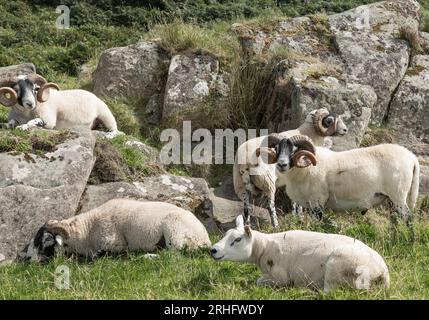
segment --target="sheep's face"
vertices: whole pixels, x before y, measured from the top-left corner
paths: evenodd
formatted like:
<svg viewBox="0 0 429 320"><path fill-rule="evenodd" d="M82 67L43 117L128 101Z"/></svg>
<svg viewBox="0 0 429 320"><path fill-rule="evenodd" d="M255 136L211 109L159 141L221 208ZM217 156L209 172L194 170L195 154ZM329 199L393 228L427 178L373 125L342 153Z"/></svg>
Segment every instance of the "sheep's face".
<svg viewBox="0 0 429 320"><path fill-rule="evenodd" d="M252 251L252 242L251 231L249 226L244 226L243 216L239 215L236 220L236 228L228 230L225 235L224 238L214 245L211 250L211 255L213 259L220 261L220 260L241 261L248 261L251 255Z"/></svg>
<svg viewBox="0 0 429 320"><path fill-rule="evenodd" d="M339 116L334 113L329 112L326 108L322 108L311 111L306 118L306 122L313 124L315 129L317 133L323 136L345 135L348 131L347 127L340 116Z"/></svg>
<svg viewBox="0 0 429 320"><path fill-rule="evenodd" d="M341 116L337 116L336 119L337 123L336 124L336 133L334 134L342 135L346 135L348 132L348 128L342 119ZM329 127L329 125L327 122L327 127ZM328 121L330 121L329 119ZM322 122L323 124L323 121Z"/></svg>
<svg viewBox="0 0 429 320"><path fill-rule="evenodd" d="M292 157L294 153L297 149L289 139L283 139L275 146L276 154L277 170L281 171L279 172L284 172L290 169L292 165Z"/></svg>
<svg viewBox="0 0 429 320"><path fill-rule="evenodd" d="M42 226L38 231L36 235L30 242L25 249L21 257L24 261L43 262L47 262L53 258L55 254L55 249L58 245L62 245L62 241L61 237L52 233L46 230L46 226Z"/></svg>
<svg viewBox="0 0 429 320"><path fill-rule="evenodd" d="M29 110L33 110L36 106L37 100L37 93L40 88L37 84L33 83L31 80L24 78L20 79L17 80L19 81L12 83L11 88L16 92L18 100L17 107L21 109L29 111Z"/></svg>

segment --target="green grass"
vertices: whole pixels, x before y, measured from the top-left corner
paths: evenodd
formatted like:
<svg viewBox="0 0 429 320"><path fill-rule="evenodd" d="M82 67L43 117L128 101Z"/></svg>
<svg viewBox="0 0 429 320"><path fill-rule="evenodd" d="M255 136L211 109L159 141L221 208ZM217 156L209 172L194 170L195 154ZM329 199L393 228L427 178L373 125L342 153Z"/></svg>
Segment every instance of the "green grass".
<svg viewBox="0 0 429 320"><path fill-rule="evenodd" d="M393 235L384 213L371 210L365 217L357 213L350 215L335 215L329 212L322 223L308 219L302 222L289 217L282 222L282 231L297 228L350 235L363 241L378 251L385 259L390 271L391 279L391 288L387 290L376 288L370 291L356 291L348 289L338 289L327 294L303 288L272 288L255 286L255 281L261 274L255 265L230 262L216 262L211 259L207 249L192 253L162 250L158 252L161 256L154 260L148 260L143 257L143 253L131 253L126 257L104 257L92 262L84 262L71 258L58 257L46 265L16 263L0 268L0 282L2 286L0 293L0 299L231 299L235 300L240 299L429 299L429 274L426 269L429 262L429 234L428 211L421 212L415 220L415 239L412 243L408 229L400 223L396 230L396 239ZM71 269L70 290L58 290L54 284L55 268L61 265L65 265ZM213 242L221 238L219 234L210 236ZM271 231L271 227L263 226L264 230Z"/></svg>
<svg viewBox="0 0 429 320"><path fill-rule="evenodd" d="M47 152L51 152L55 150L57 145L62 143L72 136L71 132L65 131L49 131L45 130L29 131L24 131L16 129L12 130L0 129L0 153L6 152L21 153L29 153L38 155L42 155Z"/></svg>

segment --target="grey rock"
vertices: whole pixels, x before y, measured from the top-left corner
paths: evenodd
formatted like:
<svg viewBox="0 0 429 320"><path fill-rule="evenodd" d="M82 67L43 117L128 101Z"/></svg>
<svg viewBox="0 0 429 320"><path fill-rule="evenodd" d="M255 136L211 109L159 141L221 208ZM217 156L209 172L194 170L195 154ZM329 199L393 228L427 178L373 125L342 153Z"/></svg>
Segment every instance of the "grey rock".
<svg viewBox="0 0 429 320"><path fill-rule="evenodd" d="M401 82L395 95L391 103L390 110L388 117L388 122L389 126L400 132L406 131L411 133L417 138L429 143L429 60L429 56L425 55L418 55L413 57L410 66Z"/></svg>
<svg viewBox="0 0 429 320"><path fill-rule="evenodd" d="M14 259L19 251L23 249L35 232L49 219L60 219L67 218L75 214L81 196L84 190L95 160L93 154L95 139L89 130L75 130L76 135L58 146L57 150L40 157L33 155L26 155L0 154L0 252L8 259Z"/></svg>
<svg viewBox="0 0 429 320"><path fill-rule="evenodd" d="M409 57L409 45L405 40L395 39L387 37L383 34L344 31L338 32L335 36L335 42L339 52L346 66L346 76L349 82L355 82L373 87L377 95L377 103L372 109L371 122L376 123L380 123L386 115L388 107L391 97L405 73L408 65Z"/></svg>
<svg viewBox="0 0 429 320"><path fill-rule="evenodd" d="M206 102L213 100L214 96L218 95L225 92L225 81L219 74L219 61L214 56L206 54L184 53L186 54L177 55L172 58L169 69L165 92L162 119L166 120L170 118L174 118L180 115L184 120L188 120L184 114L194 114L199 112L199 108L204 107Z"/></svg>
<svg viewBox="0 0 429 320"><path fill-rule="evenodd" d="M221 186L210 189L210 198L213 207L212 216L214 221L219 228L223 230L227 230L235 226L235 220L237 216L243 213L243 204L237 196L236 196L233 185L232 177L224 179ZM259 206L255 206L252 218L252 222L255 224L263 223L269 223L270 221L268 210Z"/></svg>
<svg viewBox="0 0 429 320"><path fill-rule="evenodd" d="M166 70L169 60L166 54L156 43L150 42L139 42L139 43L123 47L112 48L103 52L96 70L93 74L93 90L96 95L112 97L123 96L121 97L136 99L148 99L154 94L161 90L163 83L163 70Z"/></svg>
<svg viewBox="0 0 429 320"><path fill-rule="evenodd" d="M15 77L21 75L26 75L36 73L36 67L31 63L27 63L25 64L15 65L4 67L0 67L0 79L3 79L11 77Z"/></svg>
<svg viewBox="0 0 429 320"><path fill-rule="evenodd" d="M341 79L341 75L336 74L334 69L328 65L321 63L299 62L291 60L284 60L279 65L277 71L277 77L273 104L270 108L271 116L270 130L276 132L297 128L304 120L307 114L314 109L324 107L340 116L349 128L349 132L346 136L332 137L334 150L345 150L358 147L362 139L371 115L371 110L377 101L377 97L373 89L369 86L353 83L349 83ZM313 75L314 69L318 72L333 72L320 77Z"/></svg>

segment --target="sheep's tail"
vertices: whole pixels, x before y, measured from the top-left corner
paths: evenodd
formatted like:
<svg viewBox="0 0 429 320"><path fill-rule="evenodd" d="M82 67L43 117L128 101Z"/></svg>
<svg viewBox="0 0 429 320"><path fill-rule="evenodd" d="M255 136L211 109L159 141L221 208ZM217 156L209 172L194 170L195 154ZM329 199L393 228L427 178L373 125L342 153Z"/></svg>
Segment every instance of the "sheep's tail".
<svg viewBox="0 0 429 320"><path fill-rule="evenodd" d="M100 105L100 108L99 113L97 118L101 121L108 130L112 132L116 132L118 131L116 119L115 118L107 105L103 102L104 103Z"/></svg>
<svg viewBox="0 0 429 320"><path fill-rule="evenodd" d="M409 208L412 209L415 207L417 201L419 190L419 184L420 170L420 166L417 158L415 158L413 173L413 176L411 188L407 200Z"/></svg>

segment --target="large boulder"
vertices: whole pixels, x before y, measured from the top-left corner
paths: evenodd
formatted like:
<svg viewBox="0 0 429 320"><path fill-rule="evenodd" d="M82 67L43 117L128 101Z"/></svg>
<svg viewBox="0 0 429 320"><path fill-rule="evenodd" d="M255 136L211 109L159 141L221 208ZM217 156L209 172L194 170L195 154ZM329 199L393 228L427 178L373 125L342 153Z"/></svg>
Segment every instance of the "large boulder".
<svg viewBox="0 0 429 320"><path fill-rule="evenodd" d="M403 78L391 103L388 118L388 127L395 132L399 143L407 147L418 156L421 166L421 178L420 191L424 193L429 193L429 90L429 56L425 55L415 55L412 60L404 78Z"/></svg>
<svg viewBox="0 0 429 320"><path fill-rule="evenodd" d="M283 60L278 66L274 94L270 108L271 117L270 131L278 132L298 127L304 120L308 113L315 109L324 107L342 117L349 129L347 136L332 137L334 150L345 150L358 147L366 129L371 115L371 111L377 100L374 90L369 86L345 82L338 70L329 64L315 61L311 62L307 61Z"/></svg>
<svg viewBox="0 0 429 320"><path fill-rule="evenodd" d="M63 219L74 215L78 206L80 198L84 190L95 160L93 154L95 139L89 130L80 129L73 131L66 141L58 145L54 151L43 154L27 154L5 153L0 154L0 254L9 259L14 259L18 253L25 245L39 228L49 219Z"/></svg>
<svg viewBox="0 0 429 320"><path fill-rule="evenodd" d="M374 123L380 123L386 116L391 97L405 73L408 65L409 57L409 45L405 40L395 39L386 36L381 33L376 34L364 32L355 32L346 31L335 34L335 42L339 52L346 66L346 74L350 81L371 86L377 94L377 103L373 106L371 120Z"/></svg>
<svg viewBox="0 0 429 320"><path fill-rule="evenodd" d="M93 74L93 91L96 95L103 96L107 96L112 98L123 97L134 100L140 100L143 105L139 107L143 110L147 102L152 96L157 95L162 91L165 84L165 74L168 67L169 59L167 53L159 47L155 42L141 42L124 47L111 48L103 52L100 58L99 64ZM156 108L163 108L158 104Z"/></svg>
<svg viewBox="0 0 429 320"><path fill-rule="evenodd" d="M429 56L425 55L418 55L413 57L409 67L397 90L392 100L388 117L388 122L389 126L400 132L410 132L416 137L429 144Z"/></svg>
<svg viewBox="0 0 429 320"><path fill-rule="evenodd" d="M210 189L210 199L213 205L212 214L213 220L220 229L227 230L235 226L235 220L237 216L243 213L243 204L240 199L236 195L234 189L232 177L228 177L222 181L221 186ZM270 223L270 217L267 209L260 206L255 206L252 218L253 222L257 224L261 222Z"/></svg>
<svg viewBox="0 0 429 320"><path fill-rule="evenodd" d="M25 64L15 65L4 67L0 67L0 79L3 79L11 77L15 77L19 75L26 75L36 73L36 67L31 63L27 63Z"/></svg>
<svg viewBox="0 0 429 320"><path fill-rule="evenodd" d="M186 53L173 56L170 64L165 91L162 119L167 121L179 117L179 120L192 120L192 116L199 113L209 103L215 101L218 97L226 94L225 83L223 76L219 72L219 62L217 58L209 54Z"/></svg>

